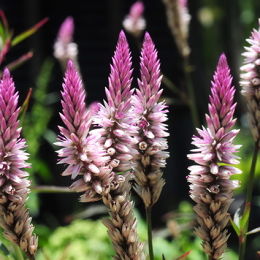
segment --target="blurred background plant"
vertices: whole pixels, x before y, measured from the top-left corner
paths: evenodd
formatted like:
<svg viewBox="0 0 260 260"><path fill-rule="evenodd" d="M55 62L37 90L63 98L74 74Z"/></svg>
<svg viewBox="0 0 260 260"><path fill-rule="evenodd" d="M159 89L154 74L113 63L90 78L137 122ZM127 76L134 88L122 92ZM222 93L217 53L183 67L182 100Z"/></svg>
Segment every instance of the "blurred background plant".
<svg viewBox="0 0 260 260"><path fill-rule="evenodd" d="M40 237L39 260L58 259L110 259L113 253L111 244L108 240L105 229L100 223L100 218L104 216L105 212L101 205L86 207L77 203L77 195L70 193L39 193L37 187L44 185L68 186L69 181L59 176L62 171L61 167L56 165L56 155L52 144L57 132L59 106L58 102L62 79L62 70L59 63L52 58L53 47L60 26L66 17L73 16L75 25L74 40L80 54L77 58L86 86L89 102L100 101L104 98L104 88L107 84L109 65L118 33L122 26L122 22L134 2L130 0L121 1L115 0L104 1L102 5L96 1L81 2L76 0L72 6L70 1L33 1L3 0L0 4L0 8L5 11L0 13L0 65L1 70L6 66L13 70L15 80L21 95L20 104L27 100L24 104L25 112L21 118L24 129L23 133L28 142L28 149L33 168L29 170L33 186L28 204L33 215L37 233ZM167 22L165 6L162 1L145 1L142 16L158 50L163 72L174 88L175 92L165 87L164 94L169 104L169 124L171 136L169 142L171 156L168 160L168 166L165 172L166 184L161 198L155 207L153 216L154 230L154 250L156 259L162 259L162 253L167 260L172 260L191 250L185 259L206 259L201 251L200 242L191 231L194 224L194 216L192 210L192 204L188 197L188 186L186 179L188 162L185 157L190 148L190 142L193 131L190 112L187 108L188 98L182 94L184 83L183 78L184 74L181 55L172 37ZM207 104L211 76L219 54L224 51L228 57L237 90L238 110L237 109L238 126L241 130L236 142L243 145L240 152L241 161L239 168L245 173L249 173L253 144L248 125L245 104L239 93L238 75L242 60L240 55L245 40L256 25L260 10L259 0L237 1L200 0L187 2L191 18L190 25L189 44L191 51L189 58L191 66L190 76L194 86L199 118L202 123ZM260 166L258 162L256 173L256 180L254 190L252 217L249 230L259 226L260 210ZM230 210L232 216L243 203L247 184L247 174L240 174L234 178L241 180L241 187L235 191L235 200ZM248 242L247 259L257 259L256 252L259 248L260 238L258 234L251 234ZM15 250L10 243L1 238L0 251L0 259L14 259ZM228 250L223 259L237 259L237 238L232 230ZM136 198L139 219L138 230L143 241L146 237L145 223L142 219L143 213L140 201ZM139 48L135 38L130 33L128 37L133 53L134 67L138 67ZM47 15L51 20L36 34L32 34L48 20L40 18ZM25 31L19 35L12 32ZM37 24L30 29L26 30L32 24Z"/></svg>

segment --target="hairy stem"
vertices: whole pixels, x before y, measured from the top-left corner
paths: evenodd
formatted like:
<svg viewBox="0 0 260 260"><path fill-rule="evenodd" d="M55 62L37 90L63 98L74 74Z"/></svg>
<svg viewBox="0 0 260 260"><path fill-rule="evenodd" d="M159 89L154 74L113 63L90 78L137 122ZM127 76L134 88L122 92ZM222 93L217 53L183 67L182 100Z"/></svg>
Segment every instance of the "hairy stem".
<svg viewBox="0 0 260 260"><path fill-rule="evenodd" d="M39 193L71 193L76 192L72 190L67 187L58 186L44 185L38 185L40 186L35 186L31 187L31 191Z"/></svg>
<svg viewBox="0 0 260 260"><path fill-rule="evenodd" d="M150 260L154 260L153 246L152 235L152 225L151 214L152 208L150 205L149 207L145 207L146 213L147 230L148 238L149 255Z"/></svg>
<svg viewBox="0 0 260 260"><path fill-rule="evenodd" d="M245 208L243 214L243 216L248 213L248 217L244 228L239 238L239 260L244 260L245 258L246 243L247 237L246 233L248 232L249 221L250 217L252 200L254 183L254 178L257 161L259 149L259 144L260 140L259 140L257 141L256 141L250 170L248 178L247 190L246 195Z"/></svg>

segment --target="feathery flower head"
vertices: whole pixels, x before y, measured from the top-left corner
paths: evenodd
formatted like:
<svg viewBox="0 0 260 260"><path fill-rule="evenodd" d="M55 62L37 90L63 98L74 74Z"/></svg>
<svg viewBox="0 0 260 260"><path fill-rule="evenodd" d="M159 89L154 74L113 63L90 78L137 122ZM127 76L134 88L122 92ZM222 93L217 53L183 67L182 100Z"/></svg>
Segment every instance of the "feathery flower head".
<svg viewBox="0 0 260 260"><path fill-rule="evenodd" d="M38 243L38 239L33 233L34 228L31 222L31 218L25 205L29 191L30 182L27 178L29 174L22 169L30 167L26 160L28 159L28 155L24 149L26 146L25 140L21 138L18 118L19 114L18 101L18 94L15 90L15 86L8 69L5 69L0 84L0 185L1 189L0 194L0 226L3 228L5 237L9 240L15 243L29 256L33 256L36 252Z"/></svg>
<svg viewBox="0 0 260 260"><path fill-rule="evenodd" d="M145 29L146 25L146 22L144 18L143 19L144 6L143 2L139 1L137 1L131 6L130 10L129 15L126 16L123 22L123 25L126 31L132 34L133 36L138 37L140 36Z"/></svg>
<svg viewBox="0 0 260 260"><path fill-rule="evenodd" d="M61 63L65 65L69 59L73 60L74 62L77 60L78 50L77 44L73 42L74 26L74 21L72 17L67 17L64 21L60 27L54 46L54 55Z"/></svg>
<svg viewBox="0 0 260 260"><path fill-rule="evenodd" d="M260 108L260 18L259 21L259 26L258 30L254 29L250 38L246 40L250 45L249 47L245 47L246 52L241 54L245 57L244 64L241 68L241 76L240 74L241 79L240 84L242 87L242 94L246 97L249 109L251 116L252 133L255 141L260 140Z"/></svg>
<svg viewBox="0 0 260 260"><path fill-rule="evenodd" d="M103 147L99 142L100 135L97 131L95 134L89 135L89 130L92 123L92 116L96 109L89 109L87 110L85 102L86 95L79 75L72 61L68 62L63 85L62 98L62 112L60 115L62 120L66 127L59 127L61 135L57 143L55 143L63 148L58 151L58 156L62 158L59 162L68 165L63 174L65 176L70 174L72 179L79 178L72 184L71 188L79 192L85 192L81 197L82 202L99 200L102 193L109 191L110 184L114 178L113 175L112 168L107 164L110 159Z"/></svg>
<svg viewBox="0 0 260 260"><path fill-rule="evenodd" d="M115 52L112 60L111 71L109 78L109 83L108 88L105 89L108 103L105 101L103 106L101 106L97 116L95 117L94 122L101 128L90 131L94 133L99 132L102 136L102 142L104 146L111 158L110 164L116 172L123 172L131 170L131 160L133 157L133 151L132 147L135 141L133 137L135 131L135 127L133 124L133 117L131 113L131 96L133 92L131 89L132 75L132 63L128 44L124 32L121 30Z"/></svg>
<svg viewBox="0 0 260 260"><path fill-rule="evenodd" d="M239 145L234 145L232 142L239 131L230 129L234 126L236 120L233 117L236 105L233 101L235 90L232 84L232 79L225 55L223 53L219 60L212 84L209 107L209 113L206 117L207 124L207 128L198 129L198 136L194 136L192 142L197 148L190 151L194 152L187 157L197 163L189 167L190 173L188 177L188 182L190 182L190 197L198 204L193 208L196 213L199 226L195 230L196 234L203 240L202 245L205 252L213 259L219 259L223 253L226 247L226 243L229 236L225 228L229 219L228 209L232 201L232 190L238 186L238 182L229 179L231 175L241 173L238 169L230 165L239 163L238 158L234 153L238 152Z"/></svg>
<svg viewBox="0 0 260 260"><path fill-rule="evenodd" d="M139 89L136 89L136 95L134 95L132 99L133 108L133 114L136 115L138 130L138 153L136 157L137 163L135 169L135 175L138 185L137 190L147 207L153 205L159 198L164 182L160 168L165 167L166 163L165 161L168 156L168 152L163 151L168 148L166 137L168 136L167 127L164 122L167 120L167 108L164 102L158 102L163 90L160 88L162 76L160 74L160 64L154 44L149 34L146 32L141 53L140 72L140 78L138 81ZM148 173L148 168L150 169Z"/></svg>

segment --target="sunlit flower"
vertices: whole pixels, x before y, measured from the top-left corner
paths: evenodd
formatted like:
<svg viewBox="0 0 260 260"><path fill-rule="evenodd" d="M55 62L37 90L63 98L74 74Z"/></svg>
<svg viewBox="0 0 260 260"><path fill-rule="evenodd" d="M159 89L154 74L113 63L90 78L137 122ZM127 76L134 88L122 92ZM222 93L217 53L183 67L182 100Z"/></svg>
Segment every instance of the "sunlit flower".
<svg viewBox="0 0 260 260"><path fill-rule="evenodd" d="M30 182L27 178L29 174L23 170L29 167L29 164L25 161L28 159L28 155L25 151L26 144L24 139L21 138L21 130L18 119L19 114L18 101L18 94L15 89L14 83L10 75L9 71L5 68L0 85L0 185L1 189L0 194L0 226L3 228L5 237L19 246L31 258L36 252L38 244L38 239L33 233L34 228L31 222L31 218L25 205L29 191Z"/></svg>
<svg viewBox="0 0 260 260"><path fill-rule="evenodd" d="M235 89L232 85L232 79L225 55L223 53L219 60L212 84L209 107L209 113L206 117L207 124L207 128L198 129L198 135L193 137L192 144L197 147L187 156L197 164L189 167L190 173L188 177L188 182L190 182L190 197L198 204L193 208L197 215L198 225L196 229L196 234L203 240L202 245L205 252L209 255L211 259L219 259L224 252L229 235L226 226L229 220L229 213L227 212L232 201L232 190L240 185L236 180L230 180L231 175L241 173L238 169L232 166L239 163L238 158L235 154L240 146L233 144L233 140L239 131L230 129L234 126L236 120L233 117L236 105L233 100Z"/></svg>
<svg viewBox="0 0 260 260"><path fill-rule="evenodd" d="M162 188L165 182L162 176L161 168L166 166L166 158L170 155L165 151L168 147L166 138L169 134L168 133L166 124L164 123L167 119L167 113L168 111L165 102L158 102L163 90L160 88L162 76L160 74L160 64L154 44L149 34L146 32L141 53L140 74L140 78L138 81L139 89L136 90L136 95L134 95L132 99L133 107L133 114L137 118L138 136L138 144L137 146L138 152L135 158L136 162L137 162L134 169L137 183L137 190L144 202L146 207L152 206L158 199L161 193Z"/></svg>
<svg viewBox="0 0 260 260"><path fill-rule="evenodd" d="M242 93L246 98L251 118L251 128L253 136L256 142L260 140L260 80L260 18L259 21L259 26L258 30L254 29L250 38L246 40L250 45L249 47L245 47L246 52L242 54L245 58L244 60L244 64L241 68L241 76L240 74L241 79L240 84L242 87Z"/></svg>

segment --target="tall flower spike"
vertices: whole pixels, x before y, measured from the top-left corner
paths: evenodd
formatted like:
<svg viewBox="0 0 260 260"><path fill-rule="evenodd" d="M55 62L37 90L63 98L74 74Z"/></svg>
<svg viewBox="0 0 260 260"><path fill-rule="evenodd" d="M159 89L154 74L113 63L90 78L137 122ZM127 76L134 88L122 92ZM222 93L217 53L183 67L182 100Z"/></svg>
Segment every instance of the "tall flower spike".
<svg viewBox="0 0 260 260"><path fill-rule="evenodd" d="M251 128L254 139L260 143L260 18L259 20L259 26L258 30L254 29L250 37L247 41L250 45L249 47L245 47L246 52L242 54L245 58L244 60L244 64L241 68L241 76L240 74L241 79L240 84L242 87L242 93L246 98L248 104L251 120Z"/></svg>
<svg viewBox="0 0 260 260"><path fill-rule="evenodd" d="M94 121L101 128L90 131L94 134L99 133L102 135L101 141L111 158L109 164L113 169L116 174L109 193L104 194L102 198L104 203L108 209L112 220L105 220L105 224L108 229L108 233L113 244L116 254L114 259L127 260L139 260L143 259L142 254L142 244L139 242L136 229L136 219L133 213L133 203L130 199L130 188L129 179L132 177L130 171L132 167L131 161L134 155L134 148L135 140L133 137L135 133L135 127L133 124L133 114L131 114L131 98L132 92L130 88L132 80L131 58L129 49L125 34L121 30L114 55L112 60L111 71L109 78L109 85L106 89L107 102L99 108L99 112Z"/></svg>
<svg viewBox="0 0 260 260"><path fill-rule="evenodd" d="M188 56L190 52L190 48L188 44L189 28L190 19L191 19L188 9L188 7L187 0L163 0L164 3L166 7L166 11L168 23L169 26L173 36L174 36L177 46L182 56L184 57Z"/></svg>
<svg viewBox="0 0 260 260"><path fill-rule="evenodd" d="M85 192L81 197L81 202L94 201L100 199L103 193L109 190L110 184L114 177L113 176L112 167L106 165L110 159L103 147L99 142L100 135L98 133L89 135L89 129L92 122L91 118L96 109L86 109L85 101L86 95L79 75L72 61L68 62L63 85L62 98L62 112L60 116L66 127L59 127L61 135L58 142L56 144L62 147L64 147L58 151L58 156L62 158L59 162L68 165L63 174L65 176L70 174L72 179L79 178L72 184L71 188L78 192Z"/></svg>
<svg viewBox="0 0 260 260"><path fill-rule="evenodd" d="M98 114L93 122L102 128L93 130L93 133L98 132L102 134L102 141L107 152L111 158L110 166L114 167L114 172L123 172L131 170L131 161L134 152L133 147L135 143L134 135L136 130L133 124L133 117L131 113L131 96L133 91L131 90L132 74L132 65L130 53L127 41L124 32L121 30L112 62L111 71L109 78L109 86L105 89L108 103L105 101L103 106L101 106Z"/></svg>
<svg viewBox="0 0 260 260"><path fill-rule="evenodd" d="M141 76L138 81L139 87L136 91L136 95L133 96L132 101L134 109L133 113L138 119L137 125L138 127L138 153L135 159L136 160L135 169L135 178L138 184L136 188L137 192L143 200L145 205L147 208L153 206L157 201L160 195L165 182L162 177L161 167L165 167L166 163L165 161L168 156L168 152L165 151L168 147L166 138L168 135L166 123L164 123L167 119L167 110L164 102L159 102L159 99L162 93L162 89L160 87L162 77L160 74L160 65L155 47L149 34L146 32L141 53L141 59L140 68Z"/></svg>
<svg viewBox="0 0 260 260"><path fill-rule="evenodd" d="M232 79L225 55L223 53L219 60L212 84L209 107L209 113L206 117L207 124L207 128L198 129L198 136L194 136L192 142L197 148L190 151L194 152L187 157L197 164L189 167L190 173L187 179L190 183L190 197L197 203L194 209L197 215L198 226L194 232L203 240L202 245L204 250L212 260L220 259L225 249L229 235L226 228L229 218L228 209L232 201L232 192L234 188L238 187L238 182L229 179L231 175L241 173L238 169L230 165L239 164L238 158L235 154L240 146L232 143L239 130L231 130L236 121L233 117L236 105L233 101L235 90L232 85Z"/></svg>
<svg viewBox="0 0 260 260"><path fill-rule="evenodd" d="M144 6L143 2L139 1L137 1L131 6L130 10L129 15L126 16L123 22L123 25L126 31L130 33L134 36L137 37L141 36L141 35L145 29L146 25L146 22L144 18L143 19Z"/></svg>
<svg viewBox="0 0 260 260"><path fill-rule="evenodd" d="M73 60L73 62L77 64L78 49L77 44L73 42L74 26L74 21L72 17L67 17L64 21L60 27L57 37L57 38L54 44L54 57L58 60L65 69L67 63L69 59Z"/></svg>
<svg viewBox="0 0 260 260"><path fill-rule="evenodd" d="M4 231L4 234L7 239L17 244L27 254L30 259L33 259L37 249L38 239L33 233L34 228L31 222L32 218L30 217L25 205L29 191L30 182L27 178L29 174L22 169L30 167L26 161L28 158L28 154L23 150L26 146L25 140L21 138L18 118L19 112L19 108L17 108L18 100L18 94L15 90L14 83L10 75L9 71L5 68L0 85L0 188L0 224Z"/></svg>

